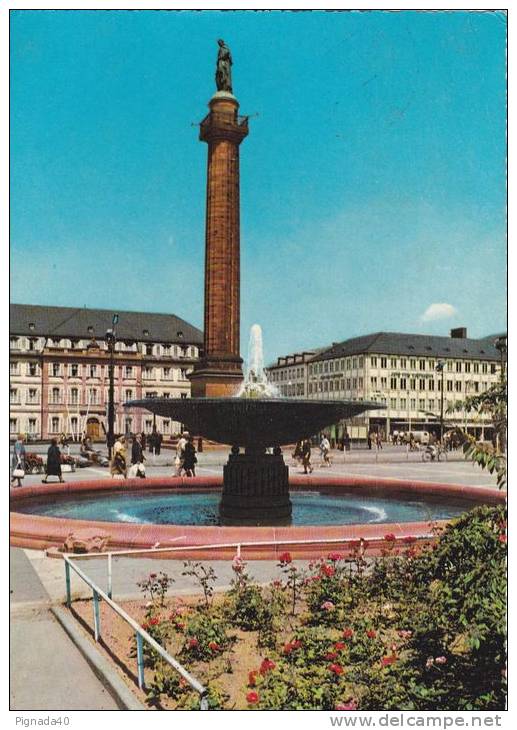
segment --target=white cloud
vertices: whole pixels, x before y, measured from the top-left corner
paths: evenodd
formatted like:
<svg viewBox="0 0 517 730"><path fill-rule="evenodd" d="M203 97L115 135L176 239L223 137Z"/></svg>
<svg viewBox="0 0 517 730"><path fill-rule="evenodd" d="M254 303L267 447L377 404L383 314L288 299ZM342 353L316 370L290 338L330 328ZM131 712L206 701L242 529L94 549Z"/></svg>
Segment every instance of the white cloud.
<svg viewBox="0 0 517 730"><path fill-rule="evenodd" d="M457 314L455 307L447 303L432 303L420 317L421 321L431 321L450 318Z"/></svg>

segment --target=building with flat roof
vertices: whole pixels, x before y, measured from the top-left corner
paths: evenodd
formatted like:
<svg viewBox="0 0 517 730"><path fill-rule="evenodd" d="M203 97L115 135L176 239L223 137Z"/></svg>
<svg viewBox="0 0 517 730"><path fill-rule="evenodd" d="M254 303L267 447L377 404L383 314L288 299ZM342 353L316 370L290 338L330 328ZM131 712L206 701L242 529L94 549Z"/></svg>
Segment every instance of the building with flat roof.
<svg viewBox="0 0 517 730"><path fill-rule="evenodd" d="M112 326L113 310L12 304L10 308L10 436L25 432L30 440L47 439L64 433L78 439L85 432L94 440L104 440L107 429L107 414L109 375L109 350L104 336ZM118 311L114 357L115 371L115 433L151 432L154 424L152 415L140 409L126 410L123 406L127 401L148 397L190 397L190 382L188 377L199 357L203 339L202 332L184 320L172 314ZM155 425L167 439L179 432L182 425L158 416Z"/></svg>
<svg viewBox="0 0 517 730"><path fill-rule="evenodd" d="M469 396L487 390L500 376L502 361L500 351L490 338L476 339L467 337L466 328L452 329L449 337L389 332L379 332L333 343L330 347L321 349L303 360L295 355L278 358L276 363L268 368L268 376L284 395L289 396L304 394L306 398L326 399L368 400L383 403L386 410L366 412L363 416L351 420L346 426L352 438L365 438L370 430L378 431L386 438L395 431L410 431L425 430L439 434L442 391L442 373L436 366L443 361L443 403L446 429L459 424L480 437L486 437L490 418L454 409L454 405ZM337 424L330 429L335 439L341 437L345 424ZM291 387L296 383L296 393Z"/></svg>

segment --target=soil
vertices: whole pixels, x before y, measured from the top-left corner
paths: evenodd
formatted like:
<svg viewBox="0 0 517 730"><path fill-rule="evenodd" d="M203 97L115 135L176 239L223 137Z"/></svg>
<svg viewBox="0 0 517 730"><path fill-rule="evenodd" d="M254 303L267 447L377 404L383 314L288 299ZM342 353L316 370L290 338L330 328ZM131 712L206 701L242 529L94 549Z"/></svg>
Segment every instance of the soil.
<svg viewBox="0 0 517 730"><path fill-rule="evenodd" d="M230 697L225 706L229 709L249 709L245 696L249 689L247 685L249 671L258 668L267 652L259 653L257 646L257 632L234 629L227 632L229 636L234 638L233 645L219 657L209 663L198 661L189 663L181 662L192 675L205 685L212 684ZM72 605L72 610L96 647L110 662L118 673L142 704L146 705L147 693L138 687L134 634L130 626L105 603L100 601L101 640L95 644L93 625L93 602L89 600L77 600ZM141 625L145 620L145 601L126 601L118 604L130 616ZM199 604L199 595L179 598L169 597L166 601L162 614L168 615L179 606L194 606ZM174 700L162 696L161 704L157 707L150 705L149 709L175 710L177 705ZM145 684L149 685L154 675L154 669L145 667ZM165 648L175 657L175 649L180 648L172 643ZM215 604L223 600L223 596L215 594L214 599Z"/></svg>

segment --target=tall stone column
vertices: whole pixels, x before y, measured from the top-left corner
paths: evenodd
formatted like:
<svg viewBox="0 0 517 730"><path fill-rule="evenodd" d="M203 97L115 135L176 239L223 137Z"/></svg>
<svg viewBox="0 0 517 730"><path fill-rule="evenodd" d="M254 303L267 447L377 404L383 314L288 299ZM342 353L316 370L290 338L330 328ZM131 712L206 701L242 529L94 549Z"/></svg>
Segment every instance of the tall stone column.
<svg viewBox="0 0 517 730"><path fill-rule="evenodd" d="M206 208L204 335L204 354L191 376L192 397L221 397L234 395L243 379L242 362L240 355L240 208L239 185L239 145L248 133L248 120L238 116L239 103L232 93L218 90L209 103L210 112L200 124L200 139L208 144Z"/></svg>

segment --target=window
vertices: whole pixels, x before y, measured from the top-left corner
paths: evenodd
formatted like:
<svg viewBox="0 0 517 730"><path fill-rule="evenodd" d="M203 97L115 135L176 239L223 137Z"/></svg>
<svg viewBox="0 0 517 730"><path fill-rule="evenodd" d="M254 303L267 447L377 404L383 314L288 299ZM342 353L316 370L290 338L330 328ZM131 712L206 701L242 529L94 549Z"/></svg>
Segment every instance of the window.
<svg viewBox="0 0 517 730"><path fill-rule="evenodd" d="M28 391L28 401L27 399L28 404L37 404L38 402L38 393L36 389L31 387Z"/></svg>
<svg viewBox="0 0 517 730"><path fill-rule="evenodd" d="M96 378L97 376L97 366L92 364L92 365L89 366L89 377L92 378Z"/></svg>
<svg viewBox="0 0 517 730"><path fill-rule="evenodd" d="M60 392L59 388L53 387L51 393L51 403L54 404L59 404L60 400Z"/></svg>
<svg viewBox="0 0 517 730"><path fill-rule="evenodd" d="M187 378L187 370L185 369L181 369L180 372L180 377L182 380L186 380Z"/></svg>
<svg viewBox="0 0 517 730"><path fill-rule="evenodd" d="M465 373L470 373L471 371L471 363L469 362L464 363Z"/></svg>
<svg viewBox="0 0 517 730"><path fill-rule="evenodd" d="M370 359L370 363L372 367L377 367L377 358L376 356L372 356Z"/></svg>
<svg viewBox="0 0 517 730"><path fill-rule="evenodd" d="M400 361L400 367L405 369L407 367L407 363L406 358L401 358Z"/></svg>
<svg viewBox="0 0 517 730"><path fill-rule="evenodd" d="M36 340L31 338L31 339L28 340L29 345L29 349L30 351L34 351L36 348Z"/></svg>
<svg viewBox="0 0 517 730"><path fill-rule="evenodd" d="M390 408L395 409L397 408L397 399L395 398L391 398L390 401Z"/></svg>
<svg viewBox="0 0 517 730"><path fill-rule="evenodd" d="M372 387L373 388L377 388L377 377L371 377L370 379L370 383Z"/></svg>
<svg viewBox="0 0 517 730"><path fill-rule="evenodd" d="M334 363L332 360L329 364L330 373L331 372L333 372L334 368Z"/></svg>
<svg viewBox="0 0 517 730"><path fill-rule="evenodd" d="M88 392L89 398L89 402L92 406L93 405L97 404L98 392L96 388L90 388Z"/></svg>
<svg viewBox="0 0 517 730"><path fill-rule="evenodd" d="M30 362L29 364L28 362L28 372L29 376L37 376L38 374L38 367L37 363Z"/></svg>
<svg viewBox="0 0 517 730"><path fill-rule="evenodd" d="M35 418L29 418L28 421L28 433L31 434L36 434L37 422Z"/></svg>
<svg viewBox="0 0 517 730"><path fill-rule="evenodd" d="M152 378L153 372L151 367L149 366L144 366L143 371L143 377L146 378Z"/></svg>
<svg viewBox="0 0 517 730"><path fill-rule="evenodd" d="M482 373L486 374L488 371L488 367L487 363L483 363L482 366Z"/></svg>
<svg viewBox="0 0 517 730"><path fill-rule="evenodd" d="M410 399L410 410L414 411L415 409L416 411L416 399L412 398L414 399Z"/></svg>
<svg viewBox="0 0 517 730"><path fill-rule="evenodd" d="M125 400L128 401L132 400L133 396L133 393L131 389L127 389L126 391L125 389Z"/></svg>
<svg viewBox="0 0 517 730"><path fill-rule="evenodd" d="M416 359L410 359L410 369L416 369Z"/></svg>
<svg viewBox="0 0 517 730"><path fill-rule="evenodd" d="M164 392L162 395L163 398L168 398L170 397L170 393L168 392Z"/></svg>
<svg viewBox="0 0 517 730"><path fill-rule="evenodd" d="M423 399L419 399L419 409L421 410L425 410L425 400Z"/></svg>
<svg viewBox="0 0 517 730"><path fill-rule="evenodd" d="M362 368L364 364L364 360L363 356L362 356L358 358L358 367L361 368Z"/></svg>
<svg viewBox="0 0 517 730"><path fill-rule="evenodd" d="M11 388L10 391L10 403L13 404L19 404L19 394L17 389Z"/></svg>
<svg viewBox="0 0 517 730"><path fill-rule="evenodd" d="M400 406L401 410L406 409L406 398L401 398L400 401Z"/></svg>
<svg viewBox="0 0 517 730"><path fill-rule="evenodd" d="M462 371L462 363L460 362L456 362L456 371L457 373L461 373Z"/></svg>
<svg viewBox="0 0 517 730"><path fill-rule="evenodd" d="M428 402L429 406L429 410L432 411L433 411L435 406L435 402L434 399L430 399Z"/></svg>
<svg viewBox="0 0 517 730"><path fill-rule="evenodd" d="M419 369L424 372L426 363L424 359L420 359L419 362Z"/></svg>
<svg viewBox="0 0 517 730"><path fill-rule="evenodd" d="M455 384L455 388L456 392L461 392L462 388L462 384L461 381L456 381Z"/></svg>
<svg viewBox="0 0 517 730"><path fill-rule="evenodd" d="M351 380L352 379L348 378L346 380L346 389L349 390L351 389Z"/></svg>
<svg viewBox="0 0 517 730"><path fill-rule="evenodd" d="M424 378L420 378L419 381L419 389L421 390L425 390L425 382L426 382Z"/></svg>
<svg viewBox="0 0 517 730"><path fill-rule="evenodd" d="M448 392L451 392L453 389L453 381L451 380L447 380L447 383L446 388Z"/></svg>
<svg viewBox="0 0 517 730"><path fill-rule="evenodd" d="M392 390L396 390L397 388L397 378L395 377L391 377L390 380L390 387Z"/></svg>
<svg viewBox="0 0 517 730"><path fill-rule="evenodd" d="M70 376L73 377L78 377L79 373L79 365L75 363L74 363L70 365Z"/></svg>
<svg viewBox="0 0 517 730"><path fill-rule="evenodd" d="M51 418L51 432L56 433L60 432L59 431L59 417L55 416Z"/></svg>
<svg viewBox="0 0 517 730"><path fill-rule="evenodd" d="M434 371L435 365L435 361L433 360L429 360L428 362L429 370Z"/></svg>
<svg viewBox="0 0 517 730"><path fill-rule="evenodd" d="M434 388L435 384L434 379L430 379L428 382L428 388L430 391L434 391L435 387Z"/></svg>
<svg viewBox="0 0 517 730"><path fill-rule="evenodd" d="M125 366L124 373L126 378L133 378L133 366Z"/></svg>
<svg viewBox="0 0 517 730"><path fill-rule="evenodd" d="M496 374L496 369L497 369L495 364L491 364L490 369L491 374Z"/></svg>
<svg viewBox="0 0 517 730"><path fill-rule="evenodd" d="M473 372L475 373L479 373L479 362L478 364L477 362L473 364Z"/></svg>
<svg viewBox="0 0 517 730"><path fill-rule="evenodd" d="M334 390L334 381L330 381L329 386L329 390L332 391Z"/></svg>
<svg viewBox="0 0 517 730"><path fill-rule="evenodd" d="M353 378L352 381L352 388L355 389L357 388L357 378Z"/></svg>
<svg viewBox="0 0 517 730"><path fill-rule="evenodd" d="M17 375L19 372L19 363L15 362L10 362L10 375Z"/></svg>
<svg viewBox="0 0 517 730"><path fill-rule="evenodd" d="M19 340L19 338L17 337L11 337L10 340L10 349L20 349Z"/></svg>
<svg viewBox="0 0 517 730"><path fill-rule="evenodd" d="M19 433L18 432L17 423L17 419L13 418L9 418L9 427L10 433L11 435Z"/></svg>
<svg viewBox="0 0 517 730"><path fill-rule="evenodd" d="M380 381L381 385L381 388L386 388L387 386L387 378L385 377L381 377Z"/></svg>
<svg viewBox="0 0 517 730"><path fill-rule="evenodd" d="M452 361L448 361L447 364L447 370L448 372L452 372L453 370L453 363Z"/></svg>
<svg viewBox="0 0 517 730"><path fill-rule="evenodd" d="M406 388L406 378L401 378L400 381L400 390L405 390Z"/></svg>
<svg viewBox="0 0 517 730"><path fill-rule="evenodd" d="M52 376L56 377L60 376L60 364L58 363L52 363L51 371L52 375Z"/></svg>
<svg viewBox="0 0 517 730"><path fill-rule="evenodd" d="M415 390L416 388L416 380L415 378L411 378L410 381L410 388L411 390Z"/></svg>
<svg viewBox="0 0 517 730"><path fill-rule="evenodd" d="M73 405L78 405L79 399L78 393L79 393L78 389L76 388L71 388L70 393L70 404Z"/></svg>
<svg viewBox="0 0 517 730"><path fill-rule="evenodd" d="M182 392L181 394L181 398L184 399L186 399L188 394L186 392Z"/></svg>
<svg viewBox="0 0 517 730"><path fill-rule="evenodd" d="M390 364L392 368L396 368L397 366L397 359L395 358L391 358L390 360Z"/></svg>
<svg viewBox="0 0 517 730"><path fill-rule="evenodd" d="M146 344L145 347L145 354L149 356L152 356L153 352L153 345L151 344Z"/></svg>
<svg viewBox="0 0 517 730"><path fill-rule="evenodd" d="M387 366L387 358L385 357L381 357L380 360L380 364L381 368L385 369Z"/></svg>
<svg viewBox="0 0 517 730"><path fill-rule="evenodd" d="M360 377L358 379L358 386L360 389L363 388L363 379L364 378Z"/></svg>

